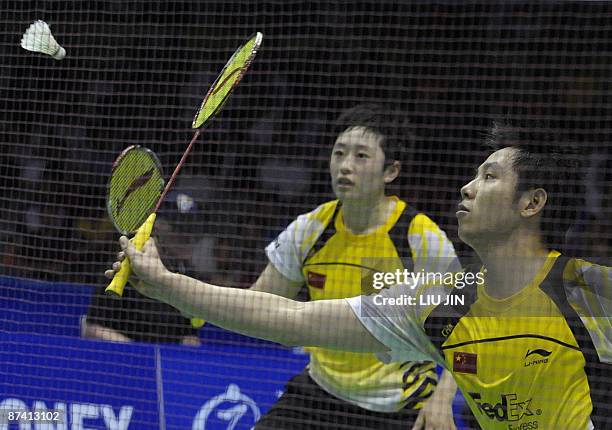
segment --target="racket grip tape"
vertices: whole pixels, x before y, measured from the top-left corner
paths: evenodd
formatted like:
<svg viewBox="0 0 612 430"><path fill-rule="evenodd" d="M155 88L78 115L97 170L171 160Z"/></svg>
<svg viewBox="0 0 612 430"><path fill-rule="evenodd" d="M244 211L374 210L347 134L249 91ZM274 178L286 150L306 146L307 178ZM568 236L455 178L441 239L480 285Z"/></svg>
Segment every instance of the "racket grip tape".
<svg viewBox="0 0 612 430"><path fill-rule="evenodd" d="M123 295L124 288L131 274L131 265L128 258L124 258L121 264L120 270L115 274L111 282L104 291L108 294L120 297ZM137 250L142 250L145 244L150 237L152 232L154 223L156 219L156 213L152 213L142 225L131 240Z"/></svg>

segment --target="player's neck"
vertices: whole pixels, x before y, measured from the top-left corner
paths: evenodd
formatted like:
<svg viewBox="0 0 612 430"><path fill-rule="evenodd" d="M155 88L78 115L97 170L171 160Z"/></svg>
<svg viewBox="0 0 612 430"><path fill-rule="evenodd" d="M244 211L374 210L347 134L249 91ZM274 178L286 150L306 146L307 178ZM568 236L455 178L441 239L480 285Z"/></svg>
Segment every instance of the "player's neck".
<svg viewBox="0 0 612 430"><path fill-rule="evenodd" d="M486 270L485 281L487 294L496 299L504 299L517 293L530 283L543 266L549 253L548 249L544 246L539 235L520 233L516 233L498 242L491 241L485 249L481 249L478 253Z"/></svg>
<svg viewBox="0 0 612 430"><path fill-rule="evenodd" d="M357 234L362 234L371 232L385 223L392 212L395 208L396 201L383 195L374 202L370 201L358 200L342 201L342 213L344 225L351 232Z"/></svg>

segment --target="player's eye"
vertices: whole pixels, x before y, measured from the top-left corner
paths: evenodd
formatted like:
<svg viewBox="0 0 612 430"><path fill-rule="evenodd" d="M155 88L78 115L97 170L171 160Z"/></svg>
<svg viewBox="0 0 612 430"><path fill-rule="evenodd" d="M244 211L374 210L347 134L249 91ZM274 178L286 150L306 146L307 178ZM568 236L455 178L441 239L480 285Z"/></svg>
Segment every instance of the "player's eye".
<svg viewBox="0 0 612 430"><path fill-rule="evenodd" d="M366 159L369 158L369 154L362 152L361 152L357 154L358 158Z"/></svg>
<svg viewBox="0 0 612 430"><path fill-rule="evenodd" d="M333 153L333 155L338 157L339 156L345 155L343 154L345 153L341 150L334 150Z"/></svg>
<svg viewBox="0 0 612 430"><path fill-rule="evenodd" d="M486 180L495 179L495 175L494 175L491 173L485 173L484 177L485 179Z"/></svg>

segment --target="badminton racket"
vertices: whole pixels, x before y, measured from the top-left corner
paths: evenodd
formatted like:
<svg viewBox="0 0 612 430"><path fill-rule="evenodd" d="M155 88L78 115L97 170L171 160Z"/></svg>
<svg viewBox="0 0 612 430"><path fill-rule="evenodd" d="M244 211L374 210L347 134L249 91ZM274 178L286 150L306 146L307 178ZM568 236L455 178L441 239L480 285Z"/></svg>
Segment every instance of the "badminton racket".
<svg viewBox="0 0 612 430"><path fill-rule="evenodd" d="M120 224L124 222L131 227L134 223L142 222L132 240L137 249L141 249L149 238L156 218L156 213L168 192L172 187L178 174L185 162L203 128L213 116L219 113L229 96L236 87L243 77L257 54L263 38L261 33L257 32L234 52L208 91L195 115L191 127L196 130L189 144L164 188L154 204L150 204L149 198L154 195L152 181L147 175L152 165L152 161L143 162L143 167L133 170L115 167L112 171L108 189L107 206L110 217L119 216L122 221L113 220L119 231L130 233L131 229L122 229ZM121 296L126 283L131 273L131 267L128 259L123 259L120 269L106 289L107 293ZM119 160L121 165L129 163ZM138 198L142 198L142 202L137 202ZM127 212L133 210L133 215Z"/></svg>

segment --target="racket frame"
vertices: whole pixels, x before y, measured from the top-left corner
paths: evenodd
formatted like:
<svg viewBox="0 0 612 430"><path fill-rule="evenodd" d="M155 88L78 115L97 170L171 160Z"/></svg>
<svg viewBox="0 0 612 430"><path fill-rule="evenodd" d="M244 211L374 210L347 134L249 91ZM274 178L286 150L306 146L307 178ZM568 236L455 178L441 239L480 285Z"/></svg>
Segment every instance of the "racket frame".
<svg viewBox="0 0 612 430"><path fill-rule="evenodd" d="M255 32L242 44L236 49L219 74L207 92L205 97L196 113L192 122L192 127L195 132L189 144L166 184L153 210L143 225L138 230L135 237L142 239L143 246L151 232L152 226L155 220L155 215L162 203L165 197L174 184L177 176L184 164L204 126L215 116L219 113L229 97L233 92L235 88L242 79L252 63L261 45L264 36L259 32ZM254 41L253 46L250 53L245 62L240 68L236 69L239 75L218 105L210 115L198 125L197 120L201 112L210 98L222 87L218 88L217 87L226 70L231 66L235 58L247 44ZM123 288L129 276L131 269L128 261L124 260L120 271L116 273L110 285L106 289L106 293L121 296L123 292ZM203 324L203 320L192 319L192 326L197 327ZM230 76L234 76L233 73L224 79L221 84L225 82ZM118 276L122 279L119 282ZM131 148L127 148L124 153Z"/></svg>
<svg viewBox="0 0 612 430"><path fill-rule="evenodd" d="M264 35L260 32L255 32L242 44L236 49L219 74L211 86L197 111L192 122L192 128L196 130L189 144L173 172L166 185L153 212L157 212L167 194L174 184L177 175L182 168L196 141L205 125L215 116L219 113L231 94L247 72L255 57L261 45ZM212 114L199 125L196 124L200 112L205 108L207 101L221 88L217 88L219 82L228 68L231 66L236 56L241 52L243 48L254 40L253 46L246 62L241 67L236 69L238 76L224 97L219 103ZM235 74L232 73L223 80L225 81Z"/></svg>

